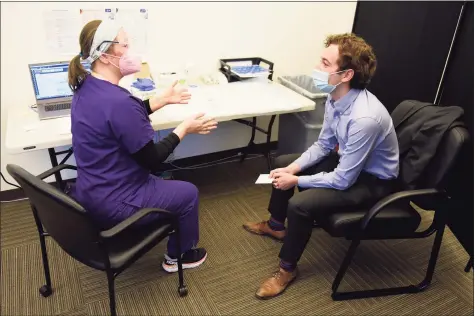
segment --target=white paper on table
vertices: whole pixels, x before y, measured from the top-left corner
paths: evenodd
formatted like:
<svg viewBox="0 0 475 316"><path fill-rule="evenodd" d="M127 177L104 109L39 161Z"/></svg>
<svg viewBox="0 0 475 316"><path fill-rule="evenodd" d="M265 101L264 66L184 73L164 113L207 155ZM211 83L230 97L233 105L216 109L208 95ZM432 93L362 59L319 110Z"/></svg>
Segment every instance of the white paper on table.
<svg viewBox="0 0 475 316"><path fill-rule="evenodd" d="M48 10L43 12L43 19L46 39L45 42L48 43L49 48L53 56L62 55L77 55L79 51L78 37L81 31L80 16L78 10Z"/></svg>
<svg viewBox="0 0 475 316"><path fill-rule="evenodd" d="M255 183L256 184L272 184L273 178L269 178L269 174L260 174L258 178Z"/></svg>
<svg viewBox="0 0 475 316"><path fill-rule="evenodd" d="M69 117L57 118L58 122L58 130L57 130L59 135L64 135L71 134L71 117L67 116Z"/></svg>

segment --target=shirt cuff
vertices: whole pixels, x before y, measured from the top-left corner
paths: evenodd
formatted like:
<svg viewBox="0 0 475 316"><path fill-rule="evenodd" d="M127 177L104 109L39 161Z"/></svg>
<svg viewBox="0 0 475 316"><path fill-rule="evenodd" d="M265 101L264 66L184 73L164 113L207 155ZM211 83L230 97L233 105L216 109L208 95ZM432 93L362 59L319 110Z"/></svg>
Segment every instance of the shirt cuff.
<svg viewBox="0 0 475 316"><path fill-rule="evenodd" d="M311 187L311 176L299 176L298 179L298 186L302 188L307 188Z"/></svg>

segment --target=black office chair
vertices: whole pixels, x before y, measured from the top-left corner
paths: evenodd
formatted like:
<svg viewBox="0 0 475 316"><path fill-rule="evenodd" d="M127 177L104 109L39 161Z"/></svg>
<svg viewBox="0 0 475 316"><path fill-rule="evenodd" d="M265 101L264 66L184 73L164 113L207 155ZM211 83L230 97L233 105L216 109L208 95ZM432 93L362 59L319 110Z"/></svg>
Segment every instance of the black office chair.
<svg viewBox="0 0 475 316"><path fill-rule="evenodd" d="M332 284L332 299L337 300L342 300L373 297L409 293L416 293L424 290L430 285L435 268L447 219L447 213L450 208L450 197L444 189L445 179L463 146L468 142L469 134L464 127L458 126L450 129L446 134L439 145L436 153L425 170L423 175L418 179L418 187L413 190L400 191L382 199L371 208L333 214L322 221L320 227L333 237L344 237L352 242ZM345 292L338 292L338 288L349 266L358 246L362 240L410 239L427 237L435 233L436 234L432 249L426 274L424 280L419 284L402 287ZM410 205L411 201L428 210L435 210L434 218L431 224L426 230L417 232L421 219L420 214Z"/></svg>
<svg viewBox="0 0 475 316"><path fill-rule="evenodd" d="M46 284L40 288L41 295L46 297L52 294L51 279L45 241L45 236L51 236L64 251L77 260L90 267L106 272L108 281L111 315L116 315L115 292L114 282L116 277L170 234L174 232L179 235L178 217L167 211L159 209L143 209L124 221L107 230L101 231L92 220L84 208L64 193L42 180L64 169L77 169L73 166L60 165L49 170L36 177L17 165L9 164L6 171L18 182L30 201L35 221L39 233ZM164 220L155 222L137 229L133 225L141 218L153 212L166 215ZM179 296L187 296L187 289L184 284L181 258L178 255ZM178 249L181 254L179 242Z"/></svg>

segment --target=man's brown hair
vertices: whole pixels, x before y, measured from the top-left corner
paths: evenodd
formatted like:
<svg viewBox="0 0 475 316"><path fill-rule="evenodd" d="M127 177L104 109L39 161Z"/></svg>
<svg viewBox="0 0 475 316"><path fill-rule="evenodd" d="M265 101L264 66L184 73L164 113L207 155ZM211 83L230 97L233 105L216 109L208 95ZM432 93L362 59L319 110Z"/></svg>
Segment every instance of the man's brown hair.
<svg viewBox="0 0 475 316"><path fill-rule="evenodd" d="M351 69L354 71L354 75L350 82L350 88L363 89L367 87L375 73L377 64L376 57L371 46L362 38L350 33L344 33L346 34L331 35L326 38L325 43L325 47L328 47L333 44L338 45L339 51L339 57L337 63L339 67L339 71L344 70Z"/></svg>

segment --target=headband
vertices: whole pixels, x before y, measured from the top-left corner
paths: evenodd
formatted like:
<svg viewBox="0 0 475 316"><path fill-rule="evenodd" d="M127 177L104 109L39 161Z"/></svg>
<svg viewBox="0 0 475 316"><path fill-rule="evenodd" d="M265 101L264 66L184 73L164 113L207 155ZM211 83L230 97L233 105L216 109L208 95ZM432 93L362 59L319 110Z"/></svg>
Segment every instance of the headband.
<svg viewBox="0 0 475 316"><path fill-rule="evenodd" d="M89 53L89 57L86 60L91 64L101 56L103 52L106 52L118 34L121 27L116 21L112 20L103 20L100 24L95 33L91 48Z"/></svg>

